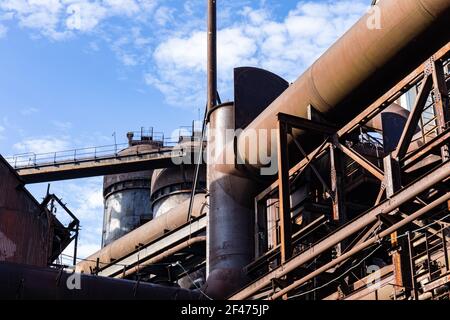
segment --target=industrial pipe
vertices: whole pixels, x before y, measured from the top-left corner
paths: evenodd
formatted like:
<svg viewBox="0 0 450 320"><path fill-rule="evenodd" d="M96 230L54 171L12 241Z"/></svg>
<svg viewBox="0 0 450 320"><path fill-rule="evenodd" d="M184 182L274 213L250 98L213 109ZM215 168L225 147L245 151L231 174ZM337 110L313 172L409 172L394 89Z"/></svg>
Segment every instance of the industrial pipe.
<svg viewBox="0 0 450 320"><path fill-rule="evenodd" d="M174 287L167 287L146 283L123 280L87 275L75 274L48 268L42 268L30 266L0 262L0 300L8 299L27 300L197 300L201 299L201 293L197 291L193 291Z"/></svg>
<svg viewBox="0 0 450 320"><path fill-rule="evenodd" d="M89 273L96 268L98 258L100 268L110 264L112 262L120 259L135 251L138 246L147 244L162 236L167 232L186 224L189 205L190 200L186 200L185 202L163 215L156 218L115 241L89 257L85 260L77 264L76 271L82 273ZM194 199L193 212L193 217L197 217L206 213L205 198L205 194L197 194Z"/></svg>
<svg viewBox="0 0 450 320"><path fill-rule="evenodd" d="M340 126L344 125L360 113L369 105L408 74L412 69L432 55L436 50L450 40L450 29L447 24L450 19L450 0L385 0L378 3L380 23L380 29L369 29L368 22L374 17L369 13L364 16L281 95L246 128L240 137L238 143L240 156L248 162L251 160L251 150L254 146L245 147L245 142L261 130L277 129L277 114L281 112L300 117L306 118L309 104L331 122ZM272 151L271 140L259 141L256 149ZM304 131L294 130L294 136L298 137ZM261 164L249 163L256 167L261 167Z"/></svg>
<svg viewBox="0 0 450 320"><path fill-rule="evenodd" d="M242 300L247 298L256 292L269 285L274 278L278 279L284 276L313 259L367 226L377 221L380 215L384 213L388 213L393 211L435 185L449 178L450 174L450 161L437 168L428 175L420 180L413 183L400 191L391 198L352 221L336 231L331 235L285 263L282 268L276 269L233 295L230 300Z"/></svg>
<svg viewBox="0 0 450 320"><path fill-rule="evenodd" d="M211 110L216 104L217 100L217 19L216 4L216 0L208 0L208 16L207 29L208 33L207 38L207 80L207 111Z"/></svg>
<svg viewBox="0 0 450 320"><path fill-rule="evenodd" d="M236 290L245 285L247 280L242 269L252 261L254 251L253 212L253 200L256 195L256 185L254 181L244 174L236 170L234 163L234 149L230 149L229 138L226 131L235 129L235 115L234 104L222 104L215 108L210 115L210 127L209 134L214 133L208 140L208 154L207 175L209 198L207 258L207 269L208 277L205 289L208 295L216 299L223 299Z"/></svg>
<svg viewBox="0 0 450 320"><path fill-rule="evenodd" d="M414 221L430 211L446 202L450 199L450 194L448 191L447 193L406 218L397 223L368 240L356 246L346 253L333 260L302 278L294 282L290 285L271 296L269 300L274 300L279 298L308 281L351 257L359 252L376 243L385 237L387 237L401 228Z"/></svg>
<svg viewBox="0 0 450 320"><path fill-rule="evenodd" d="M207 241L205 236L198 236L181 243L158 255L135 266L116 276L115 278L122 278L127 277L132 274L138 273L138 272L146 267L159 262L175 254L184 249L189 248L193 245L199 243Z"/></svg>

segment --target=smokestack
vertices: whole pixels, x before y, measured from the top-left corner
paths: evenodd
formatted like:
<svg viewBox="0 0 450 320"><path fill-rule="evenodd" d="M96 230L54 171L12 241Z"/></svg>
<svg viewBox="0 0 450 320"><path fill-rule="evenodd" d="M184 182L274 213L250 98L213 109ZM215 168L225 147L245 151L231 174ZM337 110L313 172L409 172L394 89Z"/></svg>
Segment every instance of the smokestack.
<svg viewBox="0 0 450 320"><path fill-rule="evenodd" d="M208 111L212 109L216 104L217 100L217 30L216 7L216 0L208 0L208 8L207 37L207 101L207 105Z"/></svg>

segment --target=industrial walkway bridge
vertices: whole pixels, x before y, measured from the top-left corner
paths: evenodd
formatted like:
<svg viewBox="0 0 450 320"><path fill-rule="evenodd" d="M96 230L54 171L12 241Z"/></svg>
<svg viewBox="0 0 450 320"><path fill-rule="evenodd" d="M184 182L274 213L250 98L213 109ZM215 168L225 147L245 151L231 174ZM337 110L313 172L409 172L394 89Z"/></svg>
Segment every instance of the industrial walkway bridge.
<svg viewBox="0 0 450 320"><path fill-rule="evenodd" d="M191 151L184 148L174 147L162 147L153 151L146 149L138 150L134 154L121 155L118 150L126 148L127 145L114 145L110 146L96 147L41 154L30 153L17 155L5 158L14 168L26 184L82 178L132 172L170 167L182 162Z"/></svg>

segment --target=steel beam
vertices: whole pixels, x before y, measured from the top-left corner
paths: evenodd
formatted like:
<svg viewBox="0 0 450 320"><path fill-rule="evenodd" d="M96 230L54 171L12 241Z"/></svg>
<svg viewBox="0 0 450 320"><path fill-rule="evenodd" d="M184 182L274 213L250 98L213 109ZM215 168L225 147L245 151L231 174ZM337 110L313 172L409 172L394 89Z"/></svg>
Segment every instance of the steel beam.
<svg viewBox="0 0 450 320"><path fill-rule="evenodd" d="M401 245L404 241L398 239L398 232L396 231L390 235L391 243L393 249L392 256L392 260L394 268L395 290L400 287L405 288L411 288L411 278L408 251ZM385 157L384 162L386 195L389 200L401 187L401 176L399 163L389 155ZM398 214L398 208L393 212L387 213L390 215ZM409 295L408 290L405 290L405 294Z"/></svg>
<svg viewBox="0 0 450 320"><path fill-rule="evenodd" d="M296 129L301 129L327 135L331 135L337 132L339 128L335 126L329 124L325 124L320 122L299 117L294 116L283 113L279 113L278 116L279 121L281 121Z"/></svg>
<svg viewBox="0 0 450 320"><path fill-rule="evenodd" d="M281 264L285 263L292 255L292 233L291 212L290 193L289 170L288 143L287 139L288 129L288 125L283 120L279 119L278 124L278 160L279 202L280 229L281 237Z"/></svg>
<svg viewBox="0 0 450 320"><path fill-rule="evenodd" d="M384 177L383 172L377 167L363 157L354 150L343 145L339 143L337 143L337 147L344 153L349 157L352 159L378 179L383 182Z"/></svg>
<svg viewBox="0 0 450 320"><path fill-rule="evenodd" d="M381 204L355 219L331 234L326 238L300 254L286 262L283 266L276 269L251 284L239 292L230 297L231 300L243 300L251 296L267 286L271 284L272 279L280 278L286 275L302 265L312 260L316 257L350 236L361 230L368 225L376 222L381 214L391 212L407 202L412 200L419 194L427 190L442 181L450 177L450 161L446 163L430 172L424 177L404 188L396 194L390 199L381 203Z"/></svg>
<svg viewBox="0 0 450 320"><path fill-rule="evenodd" d="M432 88L433 83L431 75L427 72L424 79L413 108L412 109L398 144L397 148L393 154L393 158L397 159L401 159L406 155L409 146L414 135L426 103Z"/></svg>
<svg viewBox="0 0 450 320"><path fill-rule="evenodd" d="M424 78L425 63L423 63L412 72L384 94L364 109L360 114L338 131L338 137L340 138L354 131L372 119L397 100L405 93ZM448 57L450 50L450 42L449 42L434 54L434 59L443 59Z"/></svg>
<svg viewBox="0 0 450 320"><path fill-rule="evenodd" d="M434 103L435 111L437 116L438 128L438 134L444 132L448 127L450 123L450 119L449 102L448 90L445 78L445 75L443 67L442 60L434 61L434 58L431 62L433 66L433 70L432 75L434 87ZM441 152L442 158L444 162L450 159L450 151L448 142L441 147Z"/></svg>
<svg viewBox="0 0 450 320"><path fill-rule="evenodd" d="M322 273L330 269L354 255L374 244L375 244L381 239L391 234L422 216L432 210L441 205L450 199L450 192L445 194L425 207L390 227L376 236L362 243L343 255L319 268L315 271L300 279L271 296L270 299L273 300L277 299L285 295L289 292L297 288L306 282L311 280Z"/></svg>
<svg viewBox="0 0 450 320"><path fill-rule="evenodd" d="M436 137L429 141L421 147L419 149L415 150L407 155L402 161L403 165L401 169L406 170L410 168L414 165L428 156L435 150L449 143L450 139L450 127Z"/></svg>
<svg viewBox="0 0 450 320"><path fill-rule="evenodd" d="M297 139L291 134L293 140L295 144L307 161L307 165L309 165L316 176L329 196L332 197L333 195L331 189L321 175L318 169L314 166L312 158L311 160L308 155L303 148Z"/></svg>
<svg viewBox="0 0 450 320"><path fill-rule="evenodd" d="M345 205L343 187L343 172L341 155L339 150L337 150L337 137L335 137L334 143L329 146L330 153L331 189L333 196L333 219L340 223L344 223L346 219Z"/></svg>

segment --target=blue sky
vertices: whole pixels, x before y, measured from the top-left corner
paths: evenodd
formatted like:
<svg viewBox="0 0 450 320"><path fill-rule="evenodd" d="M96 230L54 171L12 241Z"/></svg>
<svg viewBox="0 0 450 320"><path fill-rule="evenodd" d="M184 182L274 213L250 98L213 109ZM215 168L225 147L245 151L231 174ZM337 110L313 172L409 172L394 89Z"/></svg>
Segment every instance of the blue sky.
<svg viewBox="0 0 450 320"><path fill-rule="evenodd" d="M0 152L3 156L26 152L48 152L90 146L114 144L112 133L116 131L119 142L125 142L125 133L143 126L152 127L169 135L180 126L185 126L198 119L199 109L203 111L205 100L205 20L206 0L0 0ZM218 0L219 33L219 91L224 101L232 98L232 71L234 67L248 65L266 68L292 81L298 76L363 14L371 0L340 1L256 0ZM68 205L81 219L83 227L80 244L80 255L85 256L99 248L101 235L102 209L101 178L52 183L52 191L61 196ZM29 188L39 201L45 193L45 185L33 185Z"/></svg>

